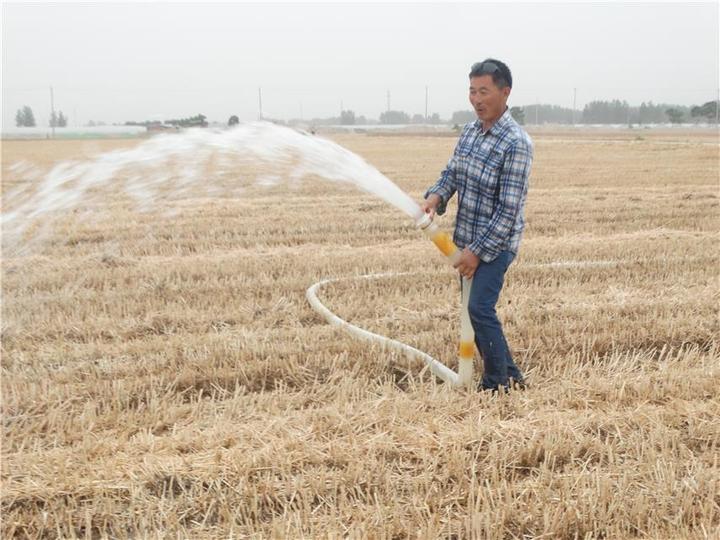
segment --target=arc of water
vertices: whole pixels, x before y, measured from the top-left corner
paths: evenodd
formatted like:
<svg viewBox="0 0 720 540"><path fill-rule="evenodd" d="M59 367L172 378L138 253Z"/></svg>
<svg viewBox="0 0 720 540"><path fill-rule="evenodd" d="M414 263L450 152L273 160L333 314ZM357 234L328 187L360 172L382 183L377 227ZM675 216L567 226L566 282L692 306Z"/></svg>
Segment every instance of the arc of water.
<svg viewBox="0 0 720 540"><path fill-rule="evenodd" d="M225 130L195 128L178 133L158 135L135 146L103 153L85 161L64 161L55 165L47 174L19 166L13 168L22 181L17 188L3 196L3 210L0 214L4 250L22 250L29 240L34 224L41 225L46 234L54 219L107 202L108 194L118 192L127 196L136 208L149 210L170 196L213 196L225 193L234 195L242 190L244 184L261 184L270 178L263 171L264 167L272 167L273 177L280 178L278 168L292 183L308 176L316 176L331 181L351 184L393 205L414 220L422 213L411 197L360 156L330 140L267 122L252 122ZM237 164L228 187L219 181L224 173L208 178L203 167L210 167L215 157L228 169Z"/></svg>

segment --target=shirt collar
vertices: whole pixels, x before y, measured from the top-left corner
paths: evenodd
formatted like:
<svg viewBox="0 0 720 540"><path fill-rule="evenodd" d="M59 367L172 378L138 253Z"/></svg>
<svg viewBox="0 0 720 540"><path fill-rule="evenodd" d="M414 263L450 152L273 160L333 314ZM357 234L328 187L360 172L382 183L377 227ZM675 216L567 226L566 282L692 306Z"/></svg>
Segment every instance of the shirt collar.
<svg viewBox="0 0 720 540"><path fill-rule="evenodd" d="M475 128L482 133L490 133L495 134L497 129L500 129L512 118L509 107L506 107L504 112L487 132L482 132L482 123L480 119L477 119L474 123Z"/></svg>

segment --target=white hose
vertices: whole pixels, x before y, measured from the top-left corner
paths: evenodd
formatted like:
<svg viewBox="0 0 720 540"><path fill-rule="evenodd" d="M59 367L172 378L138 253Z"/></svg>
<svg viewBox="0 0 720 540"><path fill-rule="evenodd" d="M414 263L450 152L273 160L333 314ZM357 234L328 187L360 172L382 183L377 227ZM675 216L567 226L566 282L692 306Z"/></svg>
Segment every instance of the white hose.
<svg viewBox="0 0 720 540"><path fill-rule="evenodd" d="M307 289L306 296L312 307L331 324L342 328L351 334L367 341L379 343L385 347L397 350L405 354L409 358L418 358L424 361L433 373L445 382L454 386L459 385L459 378L458 374L426 353L406 344L355 326L337 316L321 303L317 296L318 289L326 284L348 279L372 279L392 276L405 275L409 273L386 273L382 274L371 274L356 276L349 278L342 278L328 279L318 282Z"/></svg>
<svg viewBox="0 0 720 540"><path fill-rule="evenodd" d="M377 342L388 348L397 350L405 354L409 358L418 358L424 361L433 373L445 382L455 386L465 385L472 376L472 365L464 365L460 363L459 369L460 373L457 373L426 353L403 343L358 327L342 319L333 313L324 305L320 301L316 295L319 288L329 283L352 279L371 279L407 275L411 275L410 271L401 273L384 273L370 274L341 278L328 279L318 282L307 289L306 296L313 309L321 315L331 324L342 328L350 334L370 342ZM563 261L529 264L523 266L526 268L565 268L604 266L611 266L624 263L631 260L596 260L592 261ZM463 330L462 339L473 340L468 330ZM467 311L467 300L463 298L463 310Z"/></svg>

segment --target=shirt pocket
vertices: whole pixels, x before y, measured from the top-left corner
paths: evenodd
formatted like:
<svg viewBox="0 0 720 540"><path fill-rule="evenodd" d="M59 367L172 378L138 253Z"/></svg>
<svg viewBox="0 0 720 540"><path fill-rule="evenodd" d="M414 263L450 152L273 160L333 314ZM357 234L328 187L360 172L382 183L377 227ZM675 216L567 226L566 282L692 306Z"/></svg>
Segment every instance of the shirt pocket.
<svg viewBox="0 0 720 540"><path fill-rule="evenodd" d="M461 158L468 158L473 151L477 142L478 133L474 130L466 130L462 133L457 145L456 146L454 154Z"/></svg>
<svg viewBox="0 0 720 540"><path fill-rule="evenodd" d="M469 168L469 176L472 183L479 192L481 196L488 198L494 198L497 194L499 178L502 170L503 160L503 154L495 150L487 150L481 149L472 156L472 164Z"/></svg>

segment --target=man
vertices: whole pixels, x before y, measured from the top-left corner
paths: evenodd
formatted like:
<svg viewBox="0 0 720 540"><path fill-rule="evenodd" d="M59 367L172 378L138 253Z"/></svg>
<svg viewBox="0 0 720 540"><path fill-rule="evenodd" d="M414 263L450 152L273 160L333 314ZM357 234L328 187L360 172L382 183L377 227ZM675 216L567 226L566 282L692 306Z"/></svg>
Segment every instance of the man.
<svg viewBox="0 0 720 540"><path fill-rule="evenodd" d="M454 240L463 253L455 266L461 275L473 279L469 302L469 313L475 334L475 342L484 360L484 373L479 388L486 390L508 389L514 381L520 388L524 387L523 375L513 361L495 308L503 283L505 273L517 253L524 226L524 209L533 154L533 145L529 136L511 116L506 104L512 88L512 75L506 64L493 58L472 65L470 73L469 99L479 119L465 126L452 156L437 182L426 192L422 209L431 216L444 214L449 199L458 192L458 206Z"/></svg>

